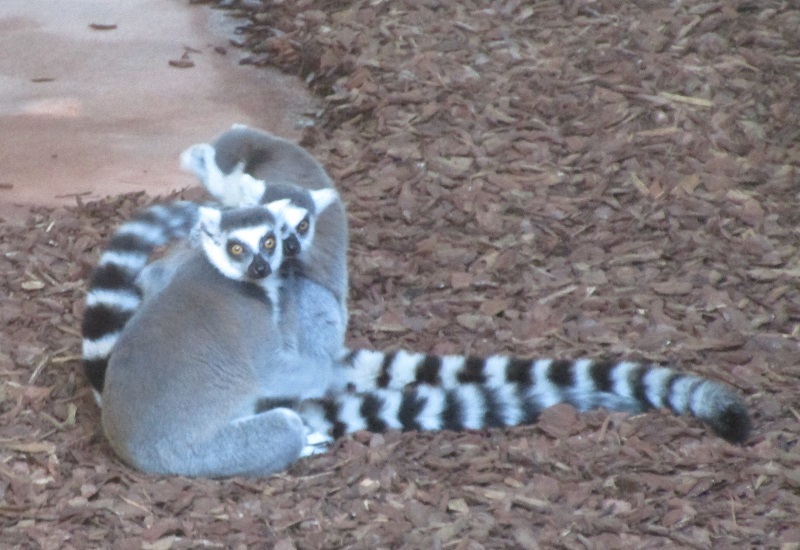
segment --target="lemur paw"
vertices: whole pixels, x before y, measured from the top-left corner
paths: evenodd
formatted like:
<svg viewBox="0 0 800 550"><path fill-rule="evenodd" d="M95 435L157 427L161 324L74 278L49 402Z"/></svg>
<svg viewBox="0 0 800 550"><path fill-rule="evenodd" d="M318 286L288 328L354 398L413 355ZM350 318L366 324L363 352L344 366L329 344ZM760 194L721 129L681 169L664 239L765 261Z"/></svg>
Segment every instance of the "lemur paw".
<svg viewBox="0 0 800 550"><path fill-rule="evenodd" d="M318 432L308 433L306 437L306 444L301 451L300 457L305 457L323 453L327 451L329 444L333 442L333 438L326 434Z"/></svg>

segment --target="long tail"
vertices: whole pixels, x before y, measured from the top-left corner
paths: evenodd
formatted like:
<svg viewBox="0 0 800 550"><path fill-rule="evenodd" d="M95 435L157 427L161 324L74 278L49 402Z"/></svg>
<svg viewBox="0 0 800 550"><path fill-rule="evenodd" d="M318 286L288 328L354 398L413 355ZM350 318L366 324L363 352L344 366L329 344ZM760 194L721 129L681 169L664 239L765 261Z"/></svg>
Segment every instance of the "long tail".
<svg viewBox="0 0 800 550"><path fill-rule="evenodd" d="M639 412L653 408L667 408L678 414L692 415L708 424L718 435L731 442L744 443L751 431L750 416L742 400L733 389L723 384L691 374L684 374L663 366L625 361L616 362L589 360L518 359L500 356L482 358L459 356L437 356L401 351L386 353L368 350L353 350L343 358L347 380L353 391L326 401L304 403L304 410L315 429L338 435L361 429L380 431L387 429L456 429L519 425L534 422L542 409L558 403L569 403L581 410L604 407L611 410Z"/></svg>
<svg viewBox="0 0 800 550"><path fill-rule="evenodd" d="M102 254L90 280L82 326L82 351L85 371L99 404L109 356L120 332L141 303L141 291L134 282L146 265L150 255L159 247L174 239L187 238L198 221L198 207L194 202L180 201L169 204L149 207L121 226L112 237L106 249Z"/></svg>

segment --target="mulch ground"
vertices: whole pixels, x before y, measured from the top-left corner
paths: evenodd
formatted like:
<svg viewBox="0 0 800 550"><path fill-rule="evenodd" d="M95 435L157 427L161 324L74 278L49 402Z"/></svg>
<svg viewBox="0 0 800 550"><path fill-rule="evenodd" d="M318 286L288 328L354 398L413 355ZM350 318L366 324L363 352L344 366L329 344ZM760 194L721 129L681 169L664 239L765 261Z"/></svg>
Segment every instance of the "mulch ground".
<svg viewBox="0 0 800 550"><path fill-rule="evenodd" d="M99 415L80 371L79 323L88 275L109 232L152 198L132 195L66 209L33 211L26 225L1 224L0 445L0 548L412 548L800 548L800 291L800 207L800 11L791 2L734 0L701 2L621 1L306 0L229 8L251 21L239 36L249 62L297 73L322 99L322 114L303 142L331 172L348 204L352 234L349 342L354 346L484 354L499 351L525 356L631 357L667 362L731 384L743 392L754 416L755 434L744 446L729 446L693 420L658 412L634 416L556 406L536 426L463 433L358 434L338 441L326 455L301 460L286 473L263 479L197 480L145 476L117 462L99 431Z"/></svg>

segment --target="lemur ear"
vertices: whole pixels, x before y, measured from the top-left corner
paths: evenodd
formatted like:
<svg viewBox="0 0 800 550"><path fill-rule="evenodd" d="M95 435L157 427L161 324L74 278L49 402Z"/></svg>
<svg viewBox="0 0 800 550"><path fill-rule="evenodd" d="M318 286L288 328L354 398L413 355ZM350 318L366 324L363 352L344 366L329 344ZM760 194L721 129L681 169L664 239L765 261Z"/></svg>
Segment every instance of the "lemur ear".
<svg viewBox="0 0 800 550"><path fill-rule="evenodd" d="M216 240L220 233L220 225L222 214L221 210L214 208L200 206L198 211L199 217L198 224L202 233Z"/></svg>
<svg viewBox="0 0 800 550"><path fill-rule="evenodd" d="M332 188L325 188L321 189L308 191L315 205L315 211L318 215L339 198L338 192Z"/></svg>
<svg viewBox="0 0 800 550"><path fill-rule="evenodd" d="M290 204L291 204L291 200L287 198L284 198L267 203L265 206L273 215L277 217L281 215L284 209Z"/></svg>
<svg viewBox="0 0 800 550"><path fill-rule="evenodd" d="M248 128L247 125L240 123L233 123L230 129L233 130L239 130Z"/></svg>

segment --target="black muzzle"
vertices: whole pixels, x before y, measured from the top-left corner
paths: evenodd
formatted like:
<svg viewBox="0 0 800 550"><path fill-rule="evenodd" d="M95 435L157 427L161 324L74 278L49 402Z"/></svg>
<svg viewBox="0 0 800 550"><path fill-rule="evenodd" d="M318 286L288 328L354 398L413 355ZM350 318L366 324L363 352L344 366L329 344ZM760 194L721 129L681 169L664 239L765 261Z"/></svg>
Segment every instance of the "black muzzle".
<svg viewBox="0 0 800 550"><path fill-rule="evenodd" d="M283 249L284 255L289 257L296 256L300 251L300 244L298 238L293 234L283 240Z"/></svg>
<svg viewBox="0 0 800 550"><path fill-rule="evenodd" d="M268 262L260 255L256 255L248 267L247 272L249 278L254 279L262 279L270 275L272 271Z"/></svg>

